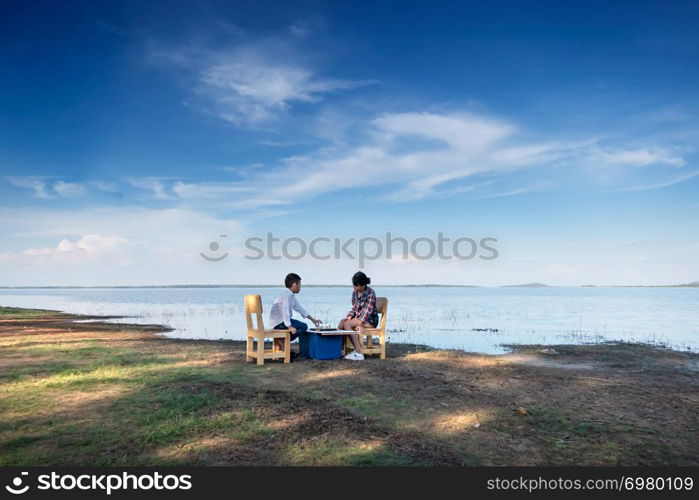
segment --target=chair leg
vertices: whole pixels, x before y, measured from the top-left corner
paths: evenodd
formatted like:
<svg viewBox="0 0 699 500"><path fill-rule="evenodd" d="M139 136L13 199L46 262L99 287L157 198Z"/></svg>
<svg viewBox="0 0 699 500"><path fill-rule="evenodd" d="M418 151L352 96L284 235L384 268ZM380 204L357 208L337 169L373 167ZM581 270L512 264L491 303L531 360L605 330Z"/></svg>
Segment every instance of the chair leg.
<svg viewBox="0 0 699 500"><path fill-rule="evenodd" d="M258 341L257 352L258 353L257 360L257 365L264 365L264 338L258 338L257 343Z"/></svg>
<svg viewBox="0 0 699 500"><path fill-rule="evenodd" d="M291 351L290 346L291 342L289 333L287 333L285 338L284 347L284 363L290 363L290 353Z"/></svg>
<svg viewBox="0 0 699 500"><path fill-rule="evenodd" d="M254 360L254 358L249 354L254 351L253 350L253 343L252 338L248 334L246 342L246 362L250 362Z"/></svg>
<svg viewBox="0 0 699 500"><path fill-rule="evenodd" d="M379 336L380 346L380 359L386 359L386 342L385 333L383 333Z"/></svg>

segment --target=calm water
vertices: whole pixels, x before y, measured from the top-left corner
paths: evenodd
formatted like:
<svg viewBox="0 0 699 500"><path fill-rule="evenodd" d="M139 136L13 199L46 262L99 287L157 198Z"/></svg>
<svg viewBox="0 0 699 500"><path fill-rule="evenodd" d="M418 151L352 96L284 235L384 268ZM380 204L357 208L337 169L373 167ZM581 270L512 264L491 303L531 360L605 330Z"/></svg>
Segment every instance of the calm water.
<svg viewBox="0 0 699 500"><path fill-rule="evenodd" d="M377 295L389 297L388 329L390 342L405 342L484 353L506 352L502 344L531 344L589 343L620 340L662 344L675 349L699 351L699 289L663 288L423 288L375 287ZM163 324L175 329L166 335L179 338L244 340L243 296L256 292L262 295L266 321L271 303L280 290L274 288L90 289L58 290L39 289L0 290L0 305L49 309L81 314L125 316L119 322ZM306 288L300 292L299 300L313 316L334 324L350 309L351 288Z"/></svg>

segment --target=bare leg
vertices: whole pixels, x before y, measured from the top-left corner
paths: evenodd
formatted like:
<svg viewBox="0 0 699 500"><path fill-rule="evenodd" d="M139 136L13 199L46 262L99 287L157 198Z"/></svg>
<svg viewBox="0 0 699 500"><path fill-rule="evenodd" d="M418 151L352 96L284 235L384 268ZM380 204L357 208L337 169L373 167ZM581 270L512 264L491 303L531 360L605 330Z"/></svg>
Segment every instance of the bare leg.
<svg viewBox="0 0 699 500"><path fill-rule="evenodd" d="M347 334L350 339L353 345L354 350L359 353L362 354L362 350L361 345L359 341L359 336L356 334Z"/></svg>
<svg viewBox="0 0 699 500"><path fill-rule="evenodd" d="M362 321L357 318L353 318L349 320L344 320L344 330L354 330L363 331L359 330L362 326ZM353 345L355 352L362 354L363 353L361 345L359 341L359 335L355 334L348 334L349 337Z"/></svg>
<svg viewBox="0 0 699 500"><path fill-rule="evenodd" d="M349 325L350 320L344 317L339 323L337 327L338 330L348 330L353 329ZM346 335L351 341L355 350L358 343L357 338L356 340L357 335L351 335ZM343 355L346 351L346 347L343 341Z"/></svg>

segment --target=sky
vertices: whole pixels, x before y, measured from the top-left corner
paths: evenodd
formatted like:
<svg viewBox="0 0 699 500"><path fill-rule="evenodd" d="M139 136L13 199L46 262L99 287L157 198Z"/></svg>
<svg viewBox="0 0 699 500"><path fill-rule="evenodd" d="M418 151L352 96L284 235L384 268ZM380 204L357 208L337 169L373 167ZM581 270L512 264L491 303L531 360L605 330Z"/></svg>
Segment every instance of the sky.
<svg viewBox="0 0 699 500"><path fill-rule="evenodd" d="M360 267L379 285L428 283L491 286L535 282L564 286L676 284L699 280L699 94L699 5L693 2L431 2L417 5L399 2L71 1L3 1L0 37L0 286L73 286L280 283L288 272L298 272L308 284L346 284ZM451 240L467 238L477 243L472 258L429 257L429 249L440 233ZM279 239L273 255L286 243L287 257L271 258L269 251L252 252L244 242L270 234ZM386 233L416 246L404 259L399 242L391 256L377 250L373 237L384 242ZM327 238L316 247L318 258L300 251L315 238ZM350 254L332 255L334 240L349 244ZM487 237L498 258L477 246ZM367 258L359 263L357 246L363 237Z"/></svg>

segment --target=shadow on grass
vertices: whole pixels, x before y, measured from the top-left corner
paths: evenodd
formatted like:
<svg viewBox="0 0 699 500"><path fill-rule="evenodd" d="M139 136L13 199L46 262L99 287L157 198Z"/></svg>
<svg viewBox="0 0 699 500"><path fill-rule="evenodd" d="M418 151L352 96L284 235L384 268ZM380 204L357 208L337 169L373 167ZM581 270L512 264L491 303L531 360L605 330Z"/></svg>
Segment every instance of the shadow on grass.
<svg viewBox="0 0 699 500"><path fill-rule="evenodd" d="M623 400L618 387L573 373L509 365L494 357L476 356L403 345L391 345L388 360L370 359L363 363L311 362L258 366L245 364L241 342L183 341L158 337L127 337L122 345L114 342L112 329L107 330L109 345L33 347L8 350L5 359L14 363L1 377L0 465L469 465L602 464L645 465L697 463L689 447L670 446L681 441L693 422L675 428L676 435L662 435L630 418L623 422L594 422L603 402ZM624 398L638 397L646 388L629 378ZM512 412L519 404L528 406L527 417ZM28 363L17 365L17 355L27 356Z"/></svg>
<svg viewBox="0 0 699 500"><path fill-rule="evenodd" d="M189 464L304 465L374 465L461 464L460 458L421 442L418 436L398 435L340 408L324 405L280 391L258 390L244 384L245 375L241 365L219 373L196 372L174 368L166 373L152 374L138 386L115 397L78 404L59 414L4 422L2 426L6 438L0 450L0 465L166 465Z"/></svg>

